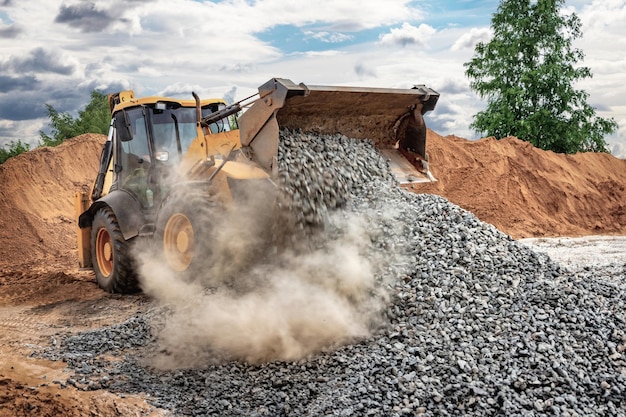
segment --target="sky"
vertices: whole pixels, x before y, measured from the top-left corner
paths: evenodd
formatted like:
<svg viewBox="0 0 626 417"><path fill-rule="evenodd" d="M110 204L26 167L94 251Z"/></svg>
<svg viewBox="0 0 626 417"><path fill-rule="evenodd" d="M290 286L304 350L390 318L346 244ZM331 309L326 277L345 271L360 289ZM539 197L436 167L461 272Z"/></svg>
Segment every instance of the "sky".
<svg viewBox="0 0 626 417"><path fill-rule="evenodd" d="M256 92L257 87L276 76L311 85L339 85L373 87L409 88L416 84L425 84L441 94L437 107L425 117L427 125L440 134L476 139L481 136L469 128L473 115L487 105L470 88L462 65L471 59L477 42L490 40L490 19L500 3L496 0L315 0L0 0L0 146L18 140L37 146L40 130L49 130L45 103L74 116L87 104L94 88L104 94L132 88L137 96L159 95L190 99L192 90L204 98L213 97L240 100ZM617 133L606 138L612 154L626 159L626 37L623 29L626 25L626 2L622 0L571 0L564 3L566 13L576 13L582 22L583 37L574 44L586 54L581 64L591 69L594 76L575 85L589 94L588 101L601 117L614 118L620 126Z"/></svg>

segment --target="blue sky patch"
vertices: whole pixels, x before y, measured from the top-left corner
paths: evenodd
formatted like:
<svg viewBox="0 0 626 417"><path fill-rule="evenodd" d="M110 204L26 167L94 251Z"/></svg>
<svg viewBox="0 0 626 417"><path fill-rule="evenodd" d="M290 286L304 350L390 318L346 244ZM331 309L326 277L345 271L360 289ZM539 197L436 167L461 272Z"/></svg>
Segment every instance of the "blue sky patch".
<svg viewBox="0 0 626 417"><path fill-rule="evenodd" d="M423 23L427 24L439 30L448 27L465 27L488 26L490 25L492 14L496 12L499 2L496 0L439 0L426 3L420 2L418 7L424 10L426 15Z"/></svg>
<svg viewBox="0 0 626 417"><path fill-rule="evenodd" d="M13 21L8 15L6 12L1 12L0 10L0 21L1 21L5 24L9 25L13 23Z"/></svg>
<svg viewBox="0 0 626 417"><path fill-rule="evenodd" d="M327 29L324 25L307 25L298 27L294 25L279 25L256 35L259 39L279 49L283 52L287 54L312 51L316 52L345 47L356 44L378 40L379 34L385 32L389 29L378 28L354 32L338 32Z"/></svg>

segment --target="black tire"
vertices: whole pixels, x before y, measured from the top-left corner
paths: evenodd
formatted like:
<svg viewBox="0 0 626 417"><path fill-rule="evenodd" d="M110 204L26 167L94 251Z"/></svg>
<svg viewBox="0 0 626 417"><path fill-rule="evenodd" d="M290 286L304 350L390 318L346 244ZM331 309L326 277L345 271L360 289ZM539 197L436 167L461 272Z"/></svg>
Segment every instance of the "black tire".
<svg viewBox="0 0 626 417"><path fill-rule="evenodd" d="M211 197L204 193L193 194L189 195L171 195L164 203L157 216L156 229L156 243L161 250L169 268L187 279L193 279L203 270L202 264L207 262L212 256L212 252L210 243L214 227L216 204Z"/></svg>
<svg viewBox="0 0 626 417"><path fill-rule="evenodd" d="M111 207L104 207L97 211L93 220L91 234L91 258L98 285L107 292L127 294L135 292L139 290L137 277L133 268L133 264L130 252L130 243L124 239L115 215Z"/></svg>

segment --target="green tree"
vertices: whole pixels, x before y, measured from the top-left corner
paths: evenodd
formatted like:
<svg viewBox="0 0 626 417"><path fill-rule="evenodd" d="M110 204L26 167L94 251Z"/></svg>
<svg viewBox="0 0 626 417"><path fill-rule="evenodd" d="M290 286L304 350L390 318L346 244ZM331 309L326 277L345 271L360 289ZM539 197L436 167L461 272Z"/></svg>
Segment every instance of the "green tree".
<svg viewBox="0 0 626 417"><path fill-rule="evenodd" d="M228 117L231 129L234 130L239 129L238 123L238 119L240 115L240 112L236 113L238 114L234 114Z"/></svg>
<svg viewBox="0 0 626 417"><path fill-rule="evenodd" d="M16 141L18 142L12 141L8 146L8 150L6 145L0 148L0 164L3 164L8 159L15 156L28 151L30 149L30 145L28 143L24 143L20 140Z"/></svg>
<svg viewBox="0 0 626 417"><path fill-rule="evenodd" d="M78 124L82 134L83 133L93 133L108 134L110 124L111 120L111 116L108 99L107 95L98 92L94 90L91 94L91 99L90 101L83 111L79 112Z"/></svg>
<svg viewBox="0 0 626 417"><path fill-rule="evenodd" d="M536 147L561 153L573 153L581 151L608 152L604 137L616 131L618 126L614 119L604 119L596 116L594 108L587 104L588 93L575 89L574 85L577 81L592 77L590 68L575 65L584 58L583 51L572 47L572 42L582 36L580 19L574 14L566 15L560 12L565 0L503 0L492 18L493 38L487 43L477 43L473 59L464 64L471 88L482 98L488 100L486 109L477 113L471 125L478 133L499 138L514 136L530 142Z"/></svg>
<svg viewBox="0 0 626 417"><path fill-rule="evenodd" d="M86 133L94 133L107 134L110 122L110 111L107 96L94 90L91 94L91 100L84 109L80 111L76 120L68 113L59 113L53 106L46 104L51 130L51 135L47 135L42 131L40 131L41 144L45 146L55 146L61 143L65 140Z"/></svg>

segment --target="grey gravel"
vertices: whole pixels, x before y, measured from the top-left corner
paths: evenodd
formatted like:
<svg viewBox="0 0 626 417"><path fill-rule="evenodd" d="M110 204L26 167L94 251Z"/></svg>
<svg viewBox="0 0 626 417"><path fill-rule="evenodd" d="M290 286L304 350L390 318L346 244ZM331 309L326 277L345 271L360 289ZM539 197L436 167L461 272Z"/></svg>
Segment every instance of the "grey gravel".
<svg viewBox="0 0 626 417"><path fill-rule="evenodd" d="M324 224L329 212L357 213L371 224L370 248L372 255L390 259L381 267L379 281L392 296L384 312L384 324L373 336L296 361L254 365L233 361L209 364L205 368L158 371L144 364L154 343L153 328L163 311L155 308L116 325L60 337L61 342L37 354L65 362L74 375L64 383L86 390L106 389L118 393L145 393L150 403L182 416L417 416L497 415L506 416L626 416L626 267L569 270L477 219L474 215L438 196L408 193L393 185L382 158L368 142L283 131L281 158L281 187L292 196L283 200L285 209L301 213L300 225Z"/></svg>

